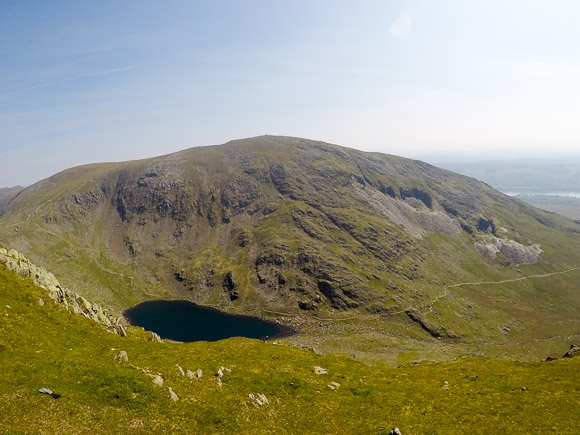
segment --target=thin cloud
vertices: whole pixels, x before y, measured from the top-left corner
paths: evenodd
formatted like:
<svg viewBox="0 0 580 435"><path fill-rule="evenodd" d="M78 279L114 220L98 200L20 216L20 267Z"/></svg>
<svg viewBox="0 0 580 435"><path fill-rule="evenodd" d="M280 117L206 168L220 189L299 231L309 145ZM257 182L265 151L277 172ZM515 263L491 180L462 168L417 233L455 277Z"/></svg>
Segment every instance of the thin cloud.
<svg viewBox="0 0 580 435"><path fill-rule="evenodd" d="M402 15L390 26L389 32L391 36L397 39L406 39L410 34L412 27L412 19L406 15Z"/></svg>
<svg viewBox="0 0 580 435"><path fill-rule="evenodd" d="M138 65L130 65L130 66L102 71L86 74L70 77L64 79L43 83L28 87L13 90L0 94L0 98L4 98L20 93L42 88L49 87L54 85L77 80L96 76L112 74L115 73L130 70L138 67Z"/></svg>

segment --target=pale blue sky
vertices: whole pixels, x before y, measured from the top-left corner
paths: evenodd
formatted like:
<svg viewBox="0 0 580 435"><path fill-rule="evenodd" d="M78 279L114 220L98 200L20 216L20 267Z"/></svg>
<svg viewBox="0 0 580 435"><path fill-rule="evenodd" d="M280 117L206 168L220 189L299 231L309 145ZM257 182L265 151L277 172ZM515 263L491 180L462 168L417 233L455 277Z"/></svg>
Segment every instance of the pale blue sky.
<svg viewBox="0 0 580 435"><path fill-rule="evenodd" d="M271 133L318 139L351 147L412 157L431 154L477 153L480 157L499 158L525 153L539 155L580 151L580 1L494 0L490 1L448 0L384 1L296 0L234 0L180 1L166 0L32 1L0 0L0 187L35 182L65 168L89 162L127 160L159 155L194 146L217 144L233 139Z"/></svg>

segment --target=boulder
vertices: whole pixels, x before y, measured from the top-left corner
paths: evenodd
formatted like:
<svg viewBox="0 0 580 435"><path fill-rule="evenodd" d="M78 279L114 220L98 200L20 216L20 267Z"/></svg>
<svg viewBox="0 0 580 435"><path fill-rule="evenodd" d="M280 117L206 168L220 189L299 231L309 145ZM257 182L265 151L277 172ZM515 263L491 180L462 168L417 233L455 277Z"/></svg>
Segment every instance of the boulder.
<svg viewBox="0 0 580 435"><path fill-rule="evenodd" d="M571 348L564 354L562 358L570 358L580 356L580 347L577 346L573 344L569 347Z"/></svg>
<svg viewBox="0 0 580 435"><path fill-rule="evenodd" d="M338 389L340 387L340 383L332 381L326 386L329 388L333 390Z"/></svg>
<svg viewBox="0 0 580 435"><path fill-rule="evenodd" d="M117 354L114 358L114 362L121 364L128 361L128 356L126 351L121 351L117 353Z"/></svg>
<svg viewBox="0 0 580 435"><path fill-rule="evenodd" d="M152 379L152 381L155 385L159 386L163 386L164 381L162 377L162 376L155 374L148 374Z"/></svg>
<svg viewBox="0 0 580 435"><path fill-rule="evenodd" d="M262 406L269 405L270 403L266 396L263 394L258 394L257 396L251 393L250 393L248 397L256 407L260 407Z"/></svg>
<svg viewBox="0 0 580 435"><path fill-rule="evenodd" d="M314 366L314 373L319 375L323 374L327 374L327 370L326 369L319 366Z"/></svg>
<svg viewBox="0 0 580 435"><path fill-rule="evenodd" d="M185 376L191 379L197 378L197 379L201 378L202 374L202 370L201 369L197 369L196 371L187 370L185 374Z"/></svg>
<svg viewBox="0 0 580 435"><path fill-rule="evenodd" d="M57 399L61 397L61 395L59 394L54 393L52 390L43 387L38 390L39 392L40 393L49 395L54 398Z"/></svg>
<svg viewBox="0 0 580 435"><path fill-rule="evenodd" d="M170 394L171 399L176 402L177 400L178 402L179 398L175 392L173 391L171 387L168 387L168 390Z"/></svg>

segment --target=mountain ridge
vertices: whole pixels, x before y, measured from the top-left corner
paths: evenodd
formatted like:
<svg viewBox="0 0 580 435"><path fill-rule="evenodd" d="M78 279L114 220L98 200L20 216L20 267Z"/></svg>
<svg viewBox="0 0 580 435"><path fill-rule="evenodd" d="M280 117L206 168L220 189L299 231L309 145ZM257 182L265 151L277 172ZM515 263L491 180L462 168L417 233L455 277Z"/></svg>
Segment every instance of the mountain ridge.
<svg viewBox="0 0 580 435"><path fill-rule="evenodd" d="M303 326L303 338L314 331L316 318L349 318L354 312L364 327L390 330L410 339L441 338L452 341L484 338L500 342L507 338L500 330L513 320L511 310L475 289L461 289L461 294L440 298L448 286L462 282L499 281L575 267L580 263L577 243L580 225L501 194L484 183L421 162L298 138L264 136L228 142L224 145L193 148L159 157L123 163L95 164L69 169L29 187L14 199L0 220L0 242L24 252L30 259L57 272L61 281L89 299L119 312L143 300L184 298L227 311L257 315ZM570 315L579 305L567 280L564 294L555 297L572 302L565 310L546 309L544 305L556 292L528 282L523 293L504 289L516 303L523 327L510 329L510 335L538 338L542 333L541 323L524 315L519 305L548 318ZM540 302L529 301L524 293L541 291ZM567 334L579 332L575 321L563 327ZM475 306L479 319L474 319L467 306ZM495 332L480 333L490 323Z"/></svg>

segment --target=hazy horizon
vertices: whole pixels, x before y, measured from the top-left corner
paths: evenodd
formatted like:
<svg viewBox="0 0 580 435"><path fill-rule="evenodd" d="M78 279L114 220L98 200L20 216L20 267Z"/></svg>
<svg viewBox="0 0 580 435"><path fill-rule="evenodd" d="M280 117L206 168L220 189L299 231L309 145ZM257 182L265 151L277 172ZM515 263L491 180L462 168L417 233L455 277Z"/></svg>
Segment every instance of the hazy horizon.
<svg viewBox="0 0 580 435"><path fill-rule="evenodd" d="M64 0L52 2L12 2L0 6L0 52L4 62L0 75L0 186L29 185L67 168L90 163L133 160L161 155L196 146L222 144L231 140L268 134L304 137L359 149L436 162L445 157L475 161L579 154L580 82L580 4L569 0L553 4L537 1L486 2L373 1L268 2L263 0L202 2L177 0L160 3L153 0L87 3Z"/></svg>

